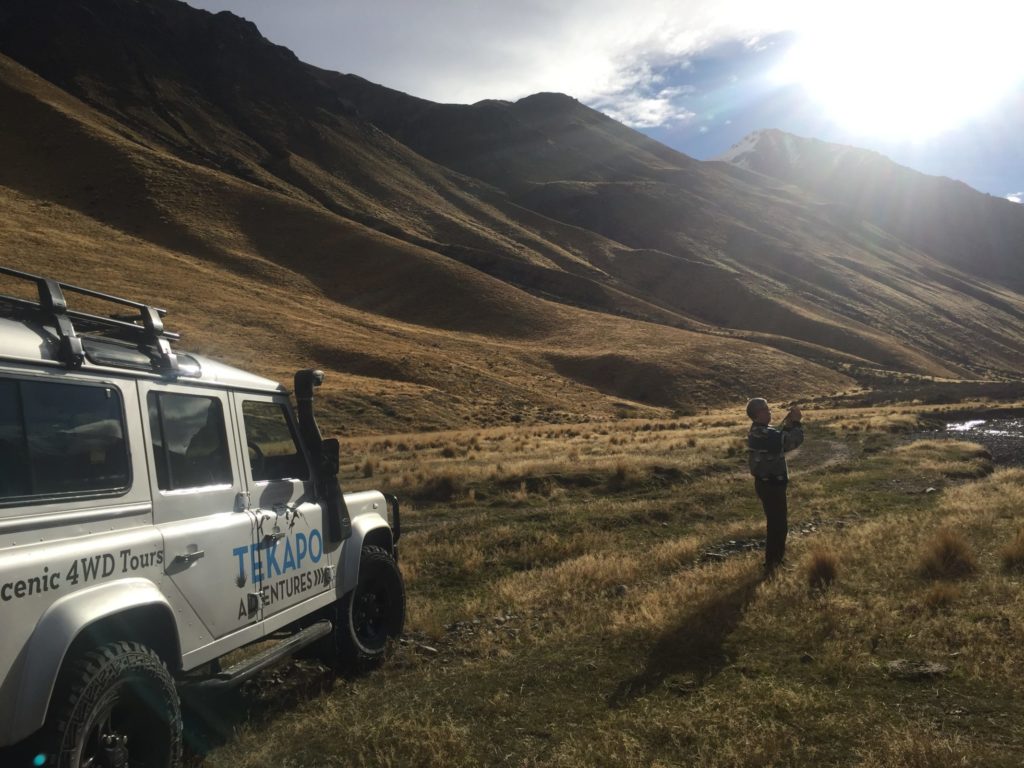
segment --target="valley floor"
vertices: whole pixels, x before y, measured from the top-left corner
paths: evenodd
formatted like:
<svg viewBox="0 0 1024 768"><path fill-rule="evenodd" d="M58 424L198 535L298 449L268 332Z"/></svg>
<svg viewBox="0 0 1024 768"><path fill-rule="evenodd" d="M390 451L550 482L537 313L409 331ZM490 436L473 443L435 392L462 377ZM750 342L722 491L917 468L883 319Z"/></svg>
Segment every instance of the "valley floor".
<svg viewBox="0 0 1024 768"><path fill-rule="evenodd" d="M1024 748L1024 603L1022 595L1024 469L994 467L985 450L971 443L910 438L937 409L911 406L809 413L807 442L793 458L788 568L769 583L761 577L763 518L744 467L745 422L724 416L349 440L348 487L396 488L415 500L406 514L400 562L407 581L409 616L406 636L383 668L358 679L334 679L312 662L292 662L197 716L198 763L211 768L258 766L1017 766Z"/></svg>

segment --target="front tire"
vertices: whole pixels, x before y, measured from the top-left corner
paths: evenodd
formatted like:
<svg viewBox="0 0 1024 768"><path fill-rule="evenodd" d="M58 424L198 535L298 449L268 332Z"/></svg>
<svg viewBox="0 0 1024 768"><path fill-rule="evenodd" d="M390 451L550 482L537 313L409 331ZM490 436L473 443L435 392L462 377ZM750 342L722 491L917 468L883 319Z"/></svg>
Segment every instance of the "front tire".
<svg viewBox="0 0 1024 768"><path fill-rule="evenodd" d="M386 549L376 546L367 546L362 549L357 586L336 604L334 638L335 664L359 668L374 665L384 659L390 643L401 636L405 618L405 598L404 583L396 562Z"/></svg>
<svg viewBox="0 0 1024 768"><path fill-rule="evenodd" d="M61 768L174 768L180 765L182 752L182 722L178 695L172 678L163 662L154 651L138 643L119 641L82 654L64 672L54 699L54 709L51 714L48 745L53 751L47 764Z"/></svg>

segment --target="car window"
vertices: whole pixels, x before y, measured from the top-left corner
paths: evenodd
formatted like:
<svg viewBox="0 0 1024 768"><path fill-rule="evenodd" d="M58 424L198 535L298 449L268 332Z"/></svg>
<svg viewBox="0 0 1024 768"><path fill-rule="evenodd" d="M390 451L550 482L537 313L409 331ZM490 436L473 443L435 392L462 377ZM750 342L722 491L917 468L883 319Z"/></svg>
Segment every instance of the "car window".
<svg viewBox="0 0 1024 768"><path fill-rule="evenodd" d="M164 491L228 484L233 482L223 409L219 399L212 397L160 392L149 392L148 407L153 443L153 451L159 489Z"/></svg>
<svg viewBox="0 0 1024 768"><path fill-rule="evenodd" d="M246 401L242 405L251 476L254 481L291 479L308 480L309 470L296 438L284 406L270 402Z"/></svg>
<svg viewBox="0 0 1024 768"><path fill-rule="evenodd" d="M121 399L116 388L86 384L5 379L0 382L0 501L35 500L39 497L122 492L130 486L130 472Z"/></svg>

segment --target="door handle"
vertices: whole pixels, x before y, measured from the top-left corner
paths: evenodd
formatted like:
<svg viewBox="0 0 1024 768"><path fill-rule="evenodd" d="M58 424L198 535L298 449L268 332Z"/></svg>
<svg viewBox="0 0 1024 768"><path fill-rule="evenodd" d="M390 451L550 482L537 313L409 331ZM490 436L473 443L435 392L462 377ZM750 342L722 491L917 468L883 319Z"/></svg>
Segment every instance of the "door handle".
<svg viewBox="0 0 1024 768"><path fill-rule="evenodd" d="M205 556L205 552L202 550L198 550L176 555L173 561L189 564Z"/></svg>
<svg viewBox="0 0 1024 768"><path fill-rule="evenodd" d="M282 531L275 531L270 533L266 533L264 536L264 542L269 545L277 542L286 536L286 533Z"/></svg>

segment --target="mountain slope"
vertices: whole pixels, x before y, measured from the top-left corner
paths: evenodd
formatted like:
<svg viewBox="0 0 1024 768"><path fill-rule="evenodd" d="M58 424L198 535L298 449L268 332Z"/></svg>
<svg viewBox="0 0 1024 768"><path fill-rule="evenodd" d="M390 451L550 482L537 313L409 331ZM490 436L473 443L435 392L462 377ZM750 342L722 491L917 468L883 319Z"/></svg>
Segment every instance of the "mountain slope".
<svg viewBox="0 0 1024 768"><path fill-rule="evenodd" d="M1020 291L1024 288L1024 212L1019 205L982 193L952 179L928 176L900 165L872 151L794 136L777 130L765 130L751 134L720 157L721 161L793 184L839 206L847 217L864 219L945 263L976 275L996 280Z"/></svg>
<svg viewBox="0 0 1024 768"><path fill-rule="evenodd" d="M326 209L384 233L453 258L533 292L592 309L693 327L693 321L621 290L615 281L580 254L603 254L621 247L592 234L559 224L513 204L498 190L428 161L358 117L354 109L327 85L328 75L298 61L292 53L263 39L253 25L228 13L210 14L171 0L95 0L87 4L61 0L11 0L0 9L0 50L129 128L138 142Z"/></svg>
<svg viewBox="0 0 1024 768"><path fill-rule="evenodd" d="M434 252L381 233L318 206L150 148L129 131L6 58L0 56L0 155L13 161L0 164L0 259L4 264L168 306L170 325L186 332L185 346L286 381L292 370L313 364L327 369L334 424L355 428L398 429L602 417L618 413L652 414L745 395L776 383L781 393L799 394L848 386L849 380L825 368L745 342L580 310L541 299ZM617 355L618 376L605 380L589 362ZM652 388L650 377L668 382ZM0 291L17 287L3 281Z"/></svg>
<svg viewBox="0 0 1024 768"><path fill-rule="evenodd" d="M264 347L277 372L289 369L293 340L330 368L357 376L364 395L378 378L431 392L426 405L392 407L386 386L360 420L414 418L418 425L503 420L670 408L741 398L763 386L793 393L845 387L844 366L878 367L946 377L1016 377L1024 360L1024 298L1006 283L978 275L804 188L724 163L699 163L559 94L540 94L515 102L436 105L350 76L315 69L262 37L253 25L228 13L210 14L171 0L9 0L0 9L0 49L36 73L3 59L0 108L6 164L0 164L0 182L22 216L55 205L78 227L124 233L173 259L193 259L265 297L276 340ZM196 338L204 348L219 349L216 327L242 328L250 319L215 312ZM317 322L300 312L275 316L276 301L294 307L297 296L316 305ZM156 291L176 284L158 279L164 259L150 257ZM42 247L67 239L43 226ZM28 257L5 243L5 257L25 264ZM438 405L445 391L460 399L448 411ZM141 262L122 251L116 256L142 272ZM249 355L232 344L227 354Z"/></svg>
<svg viewBox="0 0 1024 768"><path fill-rule="evenodd" d="M489 100L470 105L437 104L380 86L355 76L324 72L322 78L340 98L362 116L419 153L443 165L506 189L520 190L529 184L571 179L582 181L639 181L698 168L699 162L652 140L565 95L556 93L538 93L515 102Z"/></svg>
<svg viewBox="0 0 1024 768"><path fill-rule="evenodd" d="M434 159L483 175L527 208L600 234L626 247L613 259L591 258L601 269L649 300L714 325L762 331L847 352L886 366L942 375L1014 375L1021 362L1020 294L950 268L942 259L878 232L876 225L842 215L797 189L786 189L757 174L742 177L717 163L703 164L667 149L648 153L653 142L566 97L543 94L512 104L488 101L474 106L431 105L350 77L337 79L345 97L371 119ZM464 127L504 115L503 129L463 141ZM609 159L585 167L566 162L554 168L548 157L557 151L569 158L588 156ZM515 146L515 162L480 171L481 158L504 157L504 146ZM450 134L460 138L440 150L429 137ZM549 105L545 122L527 120L541 102ZM463 157L449 157L458 146L467 146Z"/></svg>
<svg viewBox="0 0 1024 768"><path fill-rule="evenodd" d="M590 260L634 294L713 325L761 331L855 354L885 366L943 375L1017 375L1022 359L1019 291L1005 277L1018 274L1019 242L999 253L1000 269L975 271L972 260L950 258L955 239L943 236L941 250L919 237L903 241L878 232L879 225L822 203L814 191L786 188L758 174L742 174L720 163L699 163L559 94L539 94L515 103L489 101L469 106L432 104L351 76L335 75L329 81L340 96L359 113L426 156L502 187L517 203L548 216L600 234L625 246L612 260L593 255ZM993 231L1012 232L1024 219L1024 211L1008 211L1018 217Z"/></svg>

